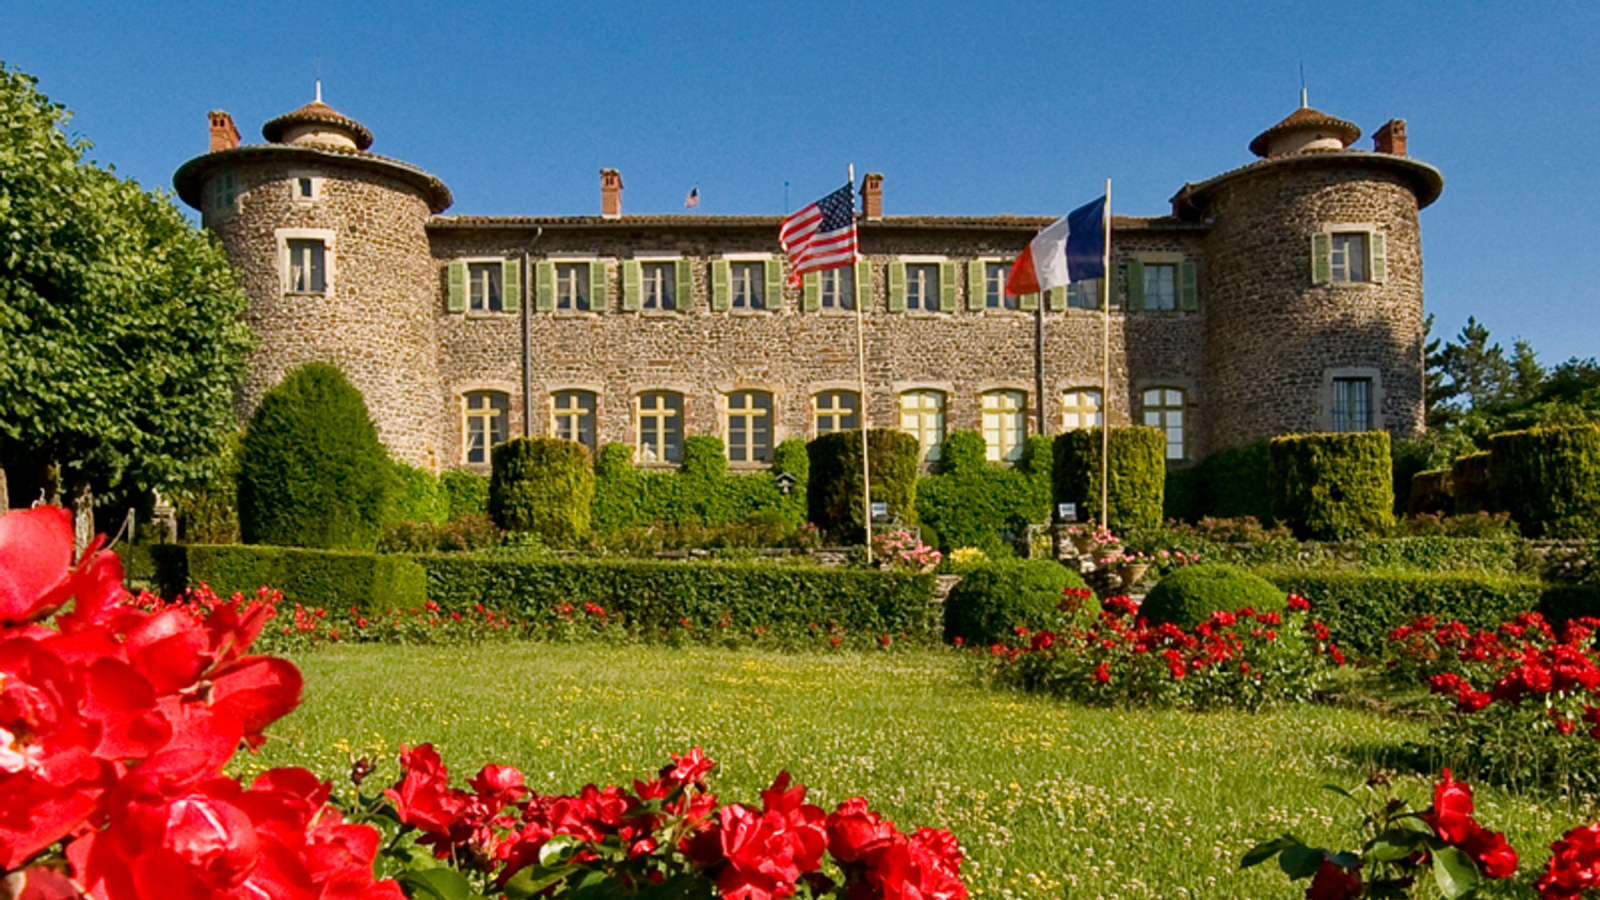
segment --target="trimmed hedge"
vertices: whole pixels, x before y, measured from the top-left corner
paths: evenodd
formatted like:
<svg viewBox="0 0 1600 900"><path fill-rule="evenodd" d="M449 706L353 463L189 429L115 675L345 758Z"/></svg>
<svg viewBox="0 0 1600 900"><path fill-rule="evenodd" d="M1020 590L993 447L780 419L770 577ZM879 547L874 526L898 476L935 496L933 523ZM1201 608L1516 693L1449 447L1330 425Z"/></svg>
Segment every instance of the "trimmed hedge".
<svg viewBox="0 0 1600 900"><path fill-rule="evenodd" d="M954 431L947 436L941 448L940 473L922 478L917 485L916 510L924 541L947 552L962 547L977 547L991 557L1012 556L1013 548L1002 539L1001 531L1021 534L1029 524L1047 523L1050 519L1050 438L1035 435L1027 439L1022 457L1014 467L986 463L983 436L971 431Z"/></svg>
<svg viewBox="0 0 1600 900"><path fill-rule="evenodd" d="M860 430L829 433L807 444L810 473L808 496L809 519L826 533L838 539L857 542L864 538L865 526L862 498L862 436ZM912 526L918 521L915 504L920 461L920 445L914 436L896 430L872 428L869 432L871 499L888 505L889 514Z"/></svg>
<svg viewBox="0 0 1600 900"><path fill-rule="evenodd" d="M631 447L616 443L603 445L595 469L596 475L591 528L601 535L659 524L671 526L698 525L719 526L744 523L780 523L794 528L804 523L809 463L802 440L788 439L775 448L772 472L726 474L725 465L704 457L710 450L721 456L721 439L711 438L708 444L693 438L685 443L683 469L669 472L641 470L633 464ZM788 472L796 477L796 483L787 496L778 489L778 472Z"/></svg>
<svg viewBox="0 0 1600 900"><path fill-rule="evenodd" d="M342 610L353 606L366 613L419 606L427 599L427 579L422 567L406 556L244 545L158 545L148 548L153 565L151 579L161 596L174 597L186 588L204 583L224 598L236 592L252 597L262 585L282 591L286 602Z"/></svg>
<svg viewBox="0 0 1600 900"><path fill-rule="evenodd" d="M441 493L445 496L448 510L448 519L452 520L473 515L487 515L489 477L464 469L452 469L442 472L439 478Z"/></svg>
<svg viewBox="0 0 1600 900"><path fill-rule="evenodd" d="M501 560L461 554L416 557L427 573L428 595L447 609L469 609L477 603L524 618L546 617L556 605L593 603L640 629L655 630L687 620L699 627L711 627L725 618L730 629L770 628L776 631L805 632L813 623L825 628L832 622L849 631L931 640L937 636L937 609L931 601L935 580L930 574L748 563L688 562L600 559L541 561Z"/></svg>
<svg viewBox="0 0 1600 900"><path fill-rule="evenodd" d="M1110 429L1110 447L1107 525L1115 530L1133 530L1154 528L1162 523L1166 471L1164 435L1154 428L1138 426ZM1089 519L1099 512L1102 437L1100 428L1070 430L1054 439L1052 474L1054 503L1076 503L1080 519Z"/></svg>
<svg viewBox="0 0 1600 900"><path fill-rule="evenodd" d="M1451 467L1449 479L1453 514L1461 515L1488 511L1491 507L1489 487L1490 481L1491 455L1487 450L1463 456L1455 460Z"/></svg>
<svg viewBox="0 0 1600 900"><path fill-rule="evenodd" d="M1410 515L1429 514L1449 515L1454 508L1451 493L1451 469L1436 469L1417 472L1412 477L1409 484L1406 510Z"/></svg>
<svg viewBox="0 0 1600 900"><path fill-rule="evenodd" d="M1149 592L1140 606L1139 613L1153 623L1173 623L1189 629L1208 620L1215 611L1232 612L1248 606L1260 612L1287 610L1286 594L1270 582L1243 569L1227 565L1207 563L1182 567L1164 577Z"/></svg>
<svg viewBox="0 0 1600 900"><path fill-rule="evenodd" d="M489 513L499 527L507 531L536 533L548 543L559 546L574 544L588 534L591 521L591 508L594 492L594 472L588 449L581 443L553 438L517 438L498 445L491 452L492 471L489 488Z"/></svg>
<svg viewBox="0 0 1600 900"><path fill-rule="evenodd" d="M1215 518L1233 518L1252 516L1264 522L1271 520L1273 509L1269 478L1271 452L1268 441L1260 441L1241 447L1225 448L1209 455L1201 464L1204 514Z"/></svg>
<svg viewBox="0 0 1600 900"><path fill-rule="evenodd" d="M1302 539L1341 540L1385 533L1392 525L1394 503L1390 438L1386 432L1295 434L1270 440L1269 484L1272 492L1274 516L1290 527Z"/></svg>
<svg viewBox="0 0 1600 900"><path fill-rule="evenodd" d="M402 522L441 524L451 518L450 499L441 487L439 478L426 470L395 460L391 470L394 482L384 520L386 525Z"/></svg>
<svg viewBox="0 0 1600 900"><path fill-rule="evenodd" d="M1018 626L1034 630L1050 626L1059 615L1057 611L1065 589L1087 587L1080 575L1055 561L1030 560L981 565L966 574L945 599L943 611L943 632L946 642L961 638L968 646L986 646L1013 638Z"/></svg>
<svg viewBox="0 0 1600 900"><path fill-rule="evenodd" d="M1600 424L1562 427L1540 427L1490 436L1490 495L1495 509L1507 512L1529 537L1574 538L1600 536Z"/></svg>

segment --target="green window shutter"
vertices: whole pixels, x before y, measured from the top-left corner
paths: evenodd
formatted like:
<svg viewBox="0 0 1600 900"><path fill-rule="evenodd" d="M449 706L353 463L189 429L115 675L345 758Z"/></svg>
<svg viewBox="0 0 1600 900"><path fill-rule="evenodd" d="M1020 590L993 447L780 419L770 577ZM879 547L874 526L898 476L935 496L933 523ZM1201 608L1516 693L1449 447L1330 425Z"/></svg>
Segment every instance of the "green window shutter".
<svg viewBox="0 0 1600 900"><path fill-rule="evenodd" d="M640 310L642 306L642 273L640 261L635 260L623 260L622 265L622 279L623 283L622 310L631 312Z"/></svg>
<svg viewBox="0 0 1600 900"><path fill-rule="evenodd" d="M541 312L552 312L555 307L555 272L554 263L547 261L540 261L535 266L535 310Z"/></svg>
<svg viewBox="0 0 1600 900"><path fill-rule="evenodd" d="M784 302L784 292L783 261L777 257L766 261L763 265L765 280L764 308L771 310L782 310Z"/></svg>
<svg viewBox="0 0 1600 900"><path fill-rule="evenodd" d="M955 312L957 307L958 291L957 283L958 277L958 264L954 262L945 262L940 264L940 287L939 310L943 312Z"/></svg>
<svg viewBox="0 0 1600 900"><path fill-rule="evenodd" d="M864 312L868 310L873 298L871 287L872 270L869 263L864 259L859 259L855 265L855 297L857 308Z"/></svg>
<svg viewBox="0 0 1600 900"><path fill-rule="evenodd" d="M693 269L689 259L677 260L675 267L676 283L676 292L674 298L674 308L678 310L687 310L693 307Z"/></svg>
<svg viewBox="0 0 1600 900"><path fill-rule="evenodd" d="M466 308L467 278L467 264L463 261L451 261L448 266L448 274L447 311L454 313L464 312Z"/></svg>
<svg viewBox="0 0 1600 900"><path fill-rule="evenodd" d="M1047 311L1057 312L1065 310L1067 305L1067 294L1068 288L1063 286L1054 288L1047 292Z"/></svg>
<svg viewBox="0 0 1600 900"><path fill-rule="evenodd" d="M1125 265L1127 298L1127 309L1131 311L1142 311L1144 307L1144 267L1142 262L1137 260L1131 260Z"/></svg>
<svg viewBox="0 0 1600 900"><path fill-rule="evenodd" d="M892 261L888 267L888 311L893 312L903 312L906 307L906 264L899 261Z"/></svg>
<svg viewBox="0 0 1600 900"><path fill-rule="evenodd" d="M802 290L803 310L807 312L817 312L820 308L820 273L812 272L804 275Z"/></svg>
<svg viewBox="0 0 1600 900"><path fill-rule="evenodd" d="M716 311L729 311L731 300L730 293L731 272L729 262L724 259L715 259L711 264L712 283L711 300L711 310Z"/></svg>
<svg viewBox="0 0 1600 900"><path fill-rule="evenodd" d="M607 269L604 260L596 260L590 263L590 307L591 311L601 312L607 310L608 298Z"/></svg>
<svg viewBox="0 0 1600 900"><path fill-rule="evenodd" d="M1025 311L1037 311L1039 307L1040 297L1037 292L1019 295L1019 300L1018 309Z"/></svg>
<svg viewBox="0 0 1600 900"><path fill-rule="evenodd" d="M1372 281L1380 283L1386 281L1386 235L1381 232L1371 232L1370 236L1371 258L1370 273Z"/></svg>
<svg viewBox="0 0 1600 900"><path fill-rule="evenodd" d="M969 311L980 312L984 310L986 303L986 276L987 262L980 260L973 260L968 263L967 296L967 307Z"/></svg>
<svg viewBox="0 0 1600 900"><path fill-rule="evenodd" d="M502 308L510 313L520 311L522 290L522 262L520 258L502 260Z"/></svg>
<svg viewBox="0 0 1600 900"><path fill-rule="evenodd" d="M1327 233L1312 234L1311 245L1312 280L1314 284L1321 285L1331 283L1331 235Z"/></svg>
<svg viewBox="0 0 1600 900"><path fill-rule="evenodd" d="M1178 306L1179 310L1192 311L1197 309L1198 280L1196 263L1190 259L1180 262L1179 269L1179 287Z"/></svg>

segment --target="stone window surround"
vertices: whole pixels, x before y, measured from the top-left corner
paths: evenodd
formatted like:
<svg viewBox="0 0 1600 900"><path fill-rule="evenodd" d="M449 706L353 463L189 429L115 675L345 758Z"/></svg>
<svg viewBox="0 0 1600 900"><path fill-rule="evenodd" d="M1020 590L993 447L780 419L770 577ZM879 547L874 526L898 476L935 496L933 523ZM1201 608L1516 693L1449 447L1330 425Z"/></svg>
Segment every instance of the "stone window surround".
<svg viewBox="0 0 1600 900"><path fill-rule="evenodd" d="M502 381L474 381L454 384L452 390L456 407L459 444L457 459L459 465L472 471L485 472L490 471L491 463L487 460L483 463L471 463L466 460L468 448L467 396L472 393L491 392L504 394L507 399L507 423L506 436L508 441L516 434L514 414L520 409L518 392L519 388L514 382ZM492 452L493 447L488 447L487 451Z"/></svg>
<svg viewBox="0 0 1600 900"><path fill-rule="evenodd" d="M669 317L681 315L691 310L694 305L694 298L691 291L691 296L686 298L673 295L673 309L642 308L643 287L641 282L641 307L636 313L649 317ZM670 263L675 264L687 261L692 262L689 257L683 254L633 254L627 260L637 263L641 266L641 280L642 278L642 265ZM694 281L691 277L691 288Z"/></svg>
<svg viewBox="0 0 1600 900"><path fill-rule="evenodd" d="M323 228L279 228L274 231L276 245L280 290L283 295L305 297L334 297L338 286L337 269L336 230ZM324 245L324 290L320 292L299 292L290 290L290 275L289 242L296 240L321 240Z"/></svg>
<svg viewBox="0 0 1600 900"><path fill-rule="evenodd" d="M1183 262L1193 259L1186 254L1178 251L1136 251L1127 254L1127 258L1148 265L1168 265L1179 268ZM1181 277L1181 271L1174 271L1174 307L1170 309L1154 309L1147 306L1137 313L1173 313L1180 312L1181 299L1180 295L1182 288L1178 282ZM1124 308L1121 312L1126 312L1126 297L1124 297ZM1101 312L1097 309L1091 312ZM1113 308L1113 312L1119 311Z"/></svg>
<svg viewBox="0 0 1600 900"><path fill-rule="evenodd" d="M948 254L905 254L892 257L891 262L897 262L907 266L914 265L940 265L953 261ZM931 310L924 308L910 309L909 304L909 279L906 286L907 306L899 315L915 318L949 317L953 314L936 309ZM961 308L962 302L958 276L956 311ZM944 289L941 281L939 289ZM948 421L948 409L945 415ZM939 300L935 296L935 304ZM946 390L947 395L952 392ZM897 390L897 395L901 392Z"/></svg>
<svg viewBox="0 0 1600 900"><path fill-rule="evenodd" d="M466 304L467 308L464 312L466 319L495 319L507 317L517 317L521 315L520 310L505 310L504 284L502 284L502 308L498 310L475 310L471 308L471 274L471 265L488 263L503 264L506 260L515 259L510 256L490 256L454 257L449 262L461 262L467 266ZM518 303L530 302L528 298L518 297ZM522 281L526 282L526 277Z"/></svg>
<svg viewBox="0 0 1600 900"><path fill-rule="evenodd" d="M1032 317L1034 312L1020 310L1020 298L1018 298L1018 308L1007 308L1003 306L996 308L988 308L987 303L987 265L992 263L1015 264L1016 255L1008 256L992 254L976 256L967 264L983 266L985 278L984 308L980 314L987 315L1018 316L1024 315ZM962 308L963 304L958 303L958 310Z"/></svg>
<svg viewBox="0 0 1600 900"><path fill-rule="evenodd" d="M1381 370L1375 367L1341 367L1323 369L1318 404L1318 427L1321 432L1333 432L1333 386L1336 379L1347 378L1370 378L1371 388L1370 400L1371 428L1378 431L1387 430L1383 406L1384 392Z"/></svg>
<svg viewBox="0 0 1600 900"><path fill-rule="evenodd" d="M729 398L733 393L746 391L767 393L771 402L769 416L771 420L771 448L774 452L784 438L781 427L779 413L786 399L783 390L766 383L749 381L718 382L713 385L715 391L714 406L718 423L718 436L722 437L726 446L729 433ZM730 470L750 470L761 471L771 467L771 462L729 460L728 466Z"/></svg>
<svg viewBox="0 0 1600 900"><path fill-rule="evenodd" d="M324 178L309 170L294 169L289 171L288 176L291 201L298 207L313 206L323 199ZM299 188L300 179L309 179L311 183L311 195L307 197L301 195Z"/></svg>
<svg viewBox="0 0 1600 900"><path fill-rule="evenodd" d="M1367 235L1366 244L1367 279L1359 281L1331 281L1325 284L1313 284L1314 288L1326 288L1370 290L1382 287L1384 283L1372 280L1373 244L1371 235L1389 233L1377 222L1325 222L1319 224L1313 234L1327 234L1331 240L1332 235L1340 233L1363 233Z"/></svg>
<svg viewBox="0 0 1600 900"><path fill-rule="evenodd" d="M765 296L766 286L769 280L767 266L780 265L780 275L782 262L780 256L767 252L751 252L741 251L716 254L713 259L730 263L729 286L729 307L726 312L733 315L757 315L776 311L770 307L771 300ZM761 287L763 293L761 307L736 307L732 305L733 290L731 265L735 263L752 263L759 262L763 264ZM786 283L780 286L780 290L786 290Z"/></svg>
<svg viewBox="0 0 1600 900"><path fill-rule="evenodd" d="M589 284L590 304L587 310L571 309L560 309L559 304L560 295L559 270L551 268L557 307L542 315L558 317L586 317L596 315L606 310L608 284ZM535 261L535 265L539 262L549 262L552 267L573 264L592 264L598 262L604 264L607 281L611 275L611 268L607 261L611 258L588 252L554 251Z"/></svg>
<svg viewBox="0 0 1600 900"><path fill-rule="evenodd" d="M1142 426L1144 409L1143 398L1145 391L1155 389L1175 389L1183 392L1183 457L1176 459L1166 459L1169 465L1186 465L1194 460L1194 438L1198 434L1196 417L1198 413L1197 386L1196 379L1186 376L1174 376L1164 377L1157 376L1137 379L1130 384L1132 398L1135 402L1137 415L1131 421Z"/></svg>

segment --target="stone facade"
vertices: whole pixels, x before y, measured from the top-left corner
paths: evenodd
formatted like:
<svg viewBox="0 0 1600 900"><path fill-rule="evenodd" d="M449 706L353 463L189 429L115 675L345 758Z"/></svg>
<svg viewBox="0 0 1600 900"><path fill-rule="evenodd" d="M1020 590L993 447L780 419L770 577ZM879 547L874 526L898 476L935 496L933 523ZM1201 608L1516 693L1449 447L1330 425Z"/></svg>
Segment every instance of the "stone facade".
<svg viewBox="0 0 1600 900"><path fill-rule="evenodd" d="M712 266L731 255L765 254L778 261L778 217L622 216L620 174L604 171L605 215L594 217L460 217L440 215L451 201L442 182L409 166L365 151L371 133L317 102L273 121L274 144L232 147L213 113L213 151L186 164L176 178L180 196L200 209L240 269L260 343L239 403L243 415L291 368L313 359L334 362L361 388L384 441L398 458L435 470L465 463L466 394L490 390L506 397L508 435L550 433L552 393L580 389L595 394L598 442L638 443L634 401L641 391L681 392L687 434L725 434L728 394L757 389L773 396L773 440L814 437L813 397L823 390L859 390L855 313L804 309L801 290L789 286L774 309L712 310ZM1330 373L1371 375L1377 407L1372 424L1404 437L1422 427L1422 295L1417 211L1439 193L1437 172L1402 155L1319 149L1264 160L1180 191L1170 216L1113 220L1113 312L1070 307L1063 296L1043 302L1043 402L1050 431L1064 428L1062 393L1099 387L1106 324L1110 324L1110 422L1142 422L1147 388L1182 391L1182 466L1215 449L1277 433L1329 429ZM1028 430L1035 423L1035 313L991 308L971 296L974 267L1011 258L1048 219L1011 217L882 217L882 176L870 175L858 234L870 286L863 309L869 424L896 428L901 392L928 388L944 394L944 430L981 428L984 392L1010 389L1026 395ZM1385 236L1388 274L1380 281L1314 285L1311 236L1334 225ZM623 266L640 258L686 260L693 289L674 311L623 311ZM606 278L591 312L538 311L534 272L541 261L580 260L603 262ZM889 267L908 260L953 263L956 301L951 311L890 311ZM451 266L461 260L503 260L516 310L451 311ZM1128 265L1183 265L1197 274L1197 302L1161 310L1128 308ZM286 240L325 240L329 283L320 293L287 290ZM1273 134L1294 131L1293 116Z"/></svg>

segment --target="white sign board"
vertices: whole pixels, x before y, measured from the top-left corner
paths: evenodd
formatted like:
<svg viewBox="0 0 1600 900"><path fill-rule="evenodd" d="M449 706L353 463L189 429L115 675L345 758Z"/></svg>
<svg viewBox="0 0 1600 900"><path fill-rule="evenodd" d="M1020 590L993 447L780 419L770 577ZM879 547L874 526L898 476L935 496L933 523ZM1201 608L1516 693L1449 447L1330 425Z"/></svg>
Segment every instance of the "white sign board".
<svg viewBox="0 0 1600 900"><path fill-rule="evenodd" d="M1065 522L1077 522L1076 503L1058 503L1058 520Z"/></svg>
<svg viewBox="0 0 1600 900"><path fill-rule="evenodd" d="M871 502L871 513L874 518L888 517L888 502Z"/></svg>

